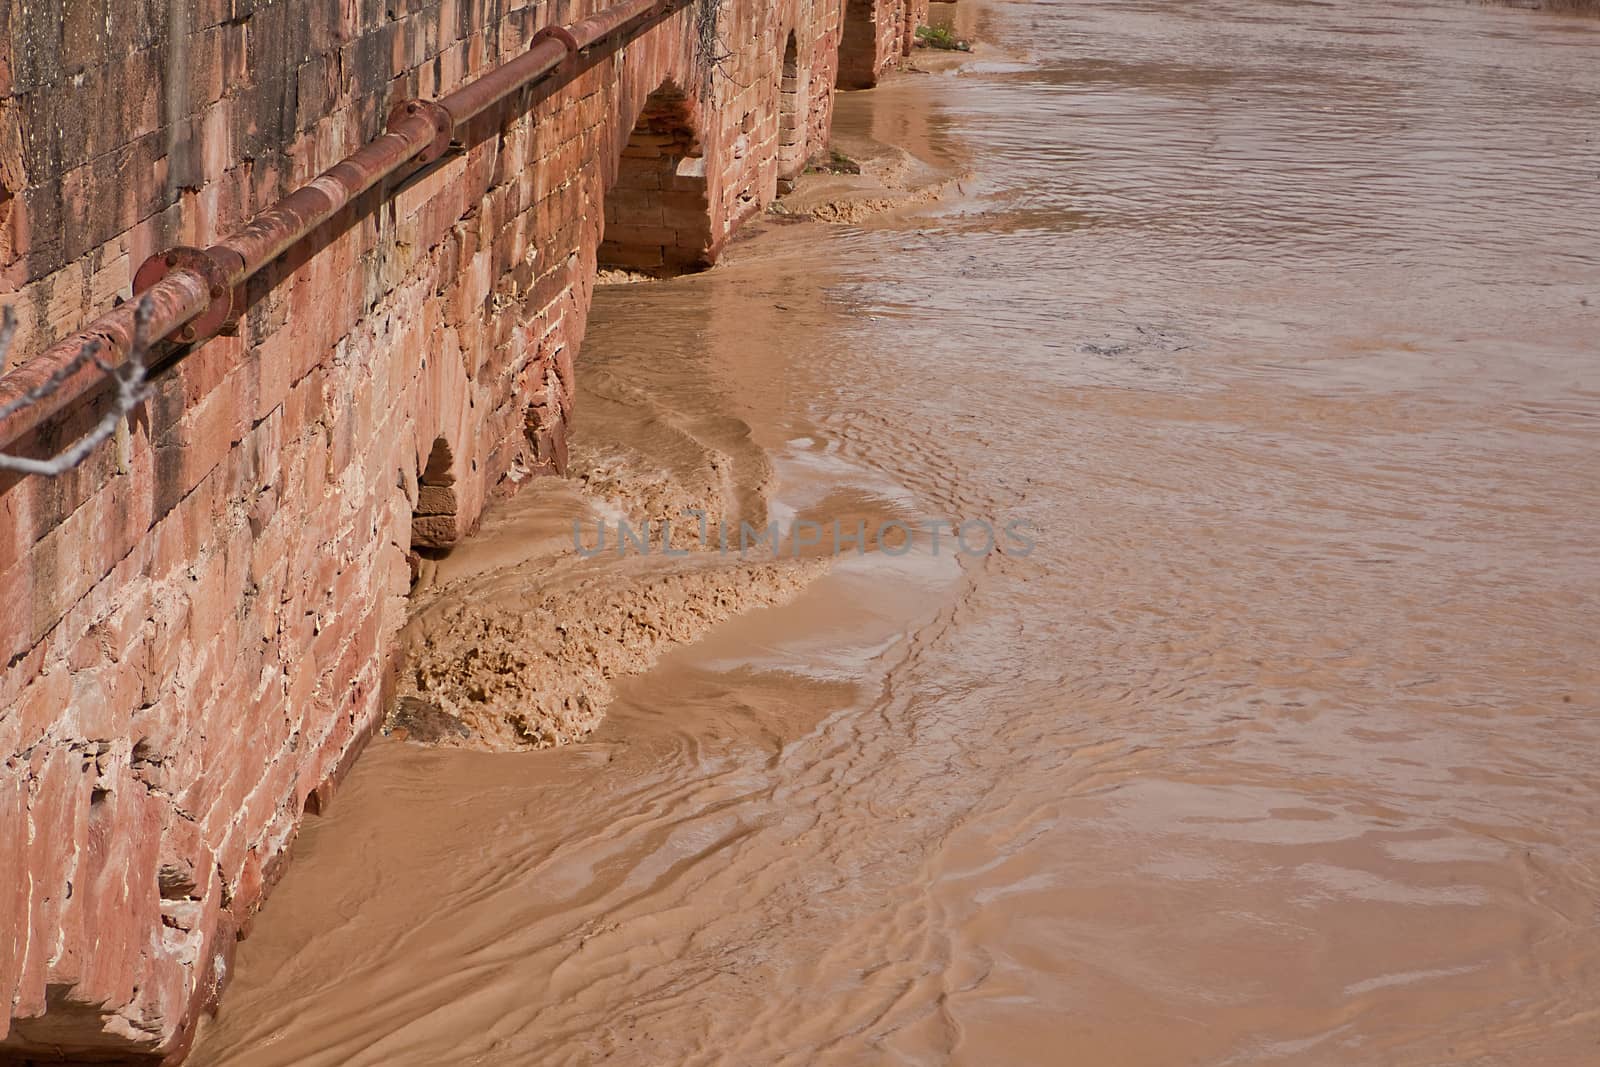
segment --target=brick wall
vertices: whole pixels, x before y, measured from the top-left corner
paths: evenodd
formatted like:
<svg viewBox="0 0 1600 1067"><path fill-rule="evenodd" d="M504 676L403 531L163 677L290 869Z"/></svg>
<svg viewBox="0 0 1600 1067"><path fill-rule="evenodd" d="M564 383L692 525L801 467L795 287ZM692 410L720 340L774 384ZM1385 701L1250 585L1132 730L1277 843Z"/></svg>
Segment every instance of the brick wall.
<svg viewBox="0 0 1600 1067"><path fill-rule="evenodd" d="M635 158L623 154L642 116L647 136L669 101L675 139L688 132L702 160L672 174L697 178L698 218L674 214L671 246L713 258L737 224L762 208L796 159L825 147L839 44L840 0L728 0L720 34L730 54L710 76L696 58L693 7L588 62L559 88L540 87L472 122L458 150L420 173L366 196L252 282L241 329L198 345L159 377L153 398L76 472L56 480L0 475L0 1062L59 1054L154 1062L180 1055L307 812L316 812L384 711L390 639L402 622L414 550L447 548L472 528L486 500L565 462L565 426L610 189ZM391 104L411 96L434 97L522 51L536 28L590 14L601 0L0 0L0 283L22 322L13 364L128 296L133 267L171 244L205 245L378 133ZM43 455L95 419L93 397L9 449ZM783 59L793 32L792 77L807 88L783 133Z"/></svg>

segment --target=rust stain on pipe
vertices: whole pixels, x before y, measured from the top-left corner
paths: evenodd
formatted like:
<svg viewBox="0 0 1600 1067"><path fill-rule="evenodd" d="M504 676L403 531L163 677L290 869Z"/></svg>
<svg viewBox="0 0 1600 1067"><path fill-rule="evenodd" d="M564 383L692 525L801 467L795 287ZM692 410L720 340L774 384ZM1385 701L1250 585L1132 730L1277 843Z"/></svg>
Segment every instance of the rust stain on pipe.
<svg viewBox="0 0 1600 1067"><path fill-rule="evenodd" d="M438 103L447 110L458 125L482 113L512 94L556 69L566 57L568 51L560 42L548 39L538 43L528 51L491 72L440 99Z"/></svg>
<svg viewBox="0 0 1600 1067"><path fill-rule="evenodd" d="M664 13L674 8L660 0L627 0L568 27L549 26L534 35L526 52L478 79L441 98L438 103L448 111L457 125L463 124L520 90L559 68L564 60L577 51L589 47L632 22L652 13Z"/></svg>
<svg viewBox="0 0 1600 1067"><path fill-rule="evenodd" d="M125 361L134 337L136 301L125 303L0 378L0 408L41 387L72 363L89 343L96 345L99 360L114 367ZM160 337L172 333L207 309L212 301L210 281L201 273L188 268L169 272L142 295L151 301L150 335ZM15 411L0 421L0 442L9 443L33 430L70 403L86 394L105 376L91 360L61 382L49 397Z"/></svg>
<svg viewBox="0 0 1600 1067"><path fill-rule="evenodd" d="M588 47L622 28L630 22L648 15L670 13L678 6L671 0L631 0L606 9L567 27L582 47Z"/></svg>
<svg viewBox="0 0 1600 1067"><path fill-rule="evenodd" d="M172 249L149 258L137 272L133 291L154 301L151 335L195 344L238 322L242 284L353 201L410 163L429 164L445 152L456 128L561 67L567 59L647 15L664 15L676 9L675 0L627 0L567 27L551 26L535 34L526 52L435 102L403 101L390 116L387 132L285 197L206 250ZM98 342L101 361L114 366L125 360L133 338L133 303L113 310L0 378L0 406L24 397L72 362L88 341ZM0 448L30 431L89 392L103 374L91 361L62 381L50 395L0 421Z"/></svg>
<svg viewBox="0 0 1600 1067"><path fill-rule="evenodd" d="M435 126L424 113L402 115L389 131L251 219L247 224L214 245L212 252L231 253L240 258L233 284L241 284L343 209L349 202L372 188L430 147L437 137Z"/></svg>

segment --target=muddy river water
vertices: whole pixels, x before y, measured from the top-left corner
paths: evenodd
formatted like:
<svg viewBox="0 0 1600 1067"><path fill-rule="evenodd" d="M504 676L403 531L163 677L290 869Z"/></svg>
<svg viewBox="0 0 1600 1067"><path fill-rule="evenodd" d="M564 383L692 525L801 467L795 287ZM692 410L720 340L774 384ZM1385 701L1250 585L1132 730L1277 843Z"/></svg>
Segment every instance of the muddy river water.
<svg viewBox="0 0 1600 1067"><path fill-rule="evenodd" d="M515 683L557 694L525 717L475 723L474 737L536 738L600 723L582 743L526 752L375 741L326 817L309 824L194 1058L203 1065L464 1064L1596 1064L1600 1052L1600 20L1449 2L1214 0L965 1L937 16L994 45L959 73L912 75L840 100L840 138L873 136L965 177L944 200L848 225L773 221L707 275L600 290L582 357L574 479L538 482L488 516L478 540L440 564L419 595L412 649L495 660ZM804 560L573 553L570 528L688 507L724 517L867 531L868 552L807 546ZM928 523L973 522L964 550Z"/></svg>

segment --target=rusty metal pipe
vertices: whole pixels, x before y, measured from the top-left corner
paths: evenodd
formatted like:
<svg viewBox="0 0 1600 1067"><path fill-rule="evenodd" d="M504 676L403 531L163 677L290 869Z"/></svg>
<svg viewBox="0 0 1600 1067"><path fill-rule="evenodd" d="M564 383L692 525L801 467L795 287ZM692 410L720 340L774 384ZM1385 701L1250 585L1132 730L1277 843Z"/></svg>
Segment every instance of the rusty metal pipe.
<svg viewBox="0 0 1600 1067"><path fill-rule="evenodd" d="M568 56L568 49L556 39L547 38L514 59L440 99L438 103L446 110L457 125L465 123L526 86L555 70Z"/></svg>
<svg viewBox="0 0 1600 1067"><path fill-rule="evenodd" d="M87 344L95 344L100 361L114 366L124 362L134 339L136 302L127 302L0 377L0 408L20 399L49 380L76 359ZM150 336L159 337L171 333L203 312L212 301L210 282L198 271L178 270L169 273L141 296L151 301ZM0 421L0 443L10 443L32 431L76 399L90 392L105 376L93 362L86 362L58 385L55 391L35 404L18 409Z"/></svg>
<svg viewBox="0 0 1600 1067"><path fill-rule="evenodd" d="M444 153L456 128L561 67L567 59L647 15L674 11L677 0L626 0L567 27L551 26L535 34L528 51L435 102L405 101L390 116L387 132L257 215L206 250L179 248L153 256L140 267L134 282L135 293L152 299L151 336L201 342L238 319L237 291L249 279L356 199L412 162L429 163ZM75 359L87 342L97 342L100 361L115 367L125 360L133 339L133 303L122 305L0 377L0 407L26 396ZM34 429L91 390L103 373L91 362L63 381L49 396L0 420L0 448Z"/></svg>
<svg viewBox="0 0 1600 1067"><path fill-rule="evenodd" d="M675 0L628 0L626 2L614 5L567 27L582 48L590 47L599 41L623 28L629 23L644 16L657 13L665 14L675 10L678 5Z"/></svg>
<svg viewBox="0 0 1600 1067"><path fill-rule="evenodd" d="M212 253L234 253L238 261L226 264L232 286L242 284L361 195L376 186L434 143L437 131L424 115L412 115L399 120L384 134L267 209L207 250Z"/></svg>
<svg viewBox="0 0 1600 1067"><path fill-rule="evenodd" d="M556 70L576 51L589 47L632 22L656 11L670 10L661 0L627 0L567 27L548 27L536 33L527 52L438 100L458 127L527 86Z"/></svg>

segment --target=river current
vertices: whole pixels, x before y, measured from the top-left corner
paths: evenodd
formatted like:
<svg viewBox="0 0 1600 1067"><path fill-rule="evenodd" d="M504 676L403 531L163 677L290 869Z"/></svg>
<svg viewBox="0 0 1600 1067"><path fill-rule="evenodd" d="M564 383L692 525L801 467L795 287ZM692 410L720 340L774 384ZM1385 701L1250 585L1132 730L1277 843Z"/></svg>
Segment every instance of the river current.
<svg viewBox="0 0 1600 1067"><path fill-rule="evenodd" d="M437 566L410 642L492 604L510 619L617 606L639 633L693 625L605 674L604 719L585 741L541 751L488 751L378 740L325 816L308 825L193 1059L205 1065L691 1064L1582 1065L1600 1060L1600 19L1453 2L1233 0L965 0L936 14L984 44L966 67L840 97L838 130L902 147L962 180L943 200L848 225L773 222L705 275L599 290L581 360L574 480L537 482L490 513L477 540ZM614 520L642 501L824 530L795 566L760 569L719 552L582 559L571 551L569 523ZM868 532L827 563L834 529Z"/></svg>

